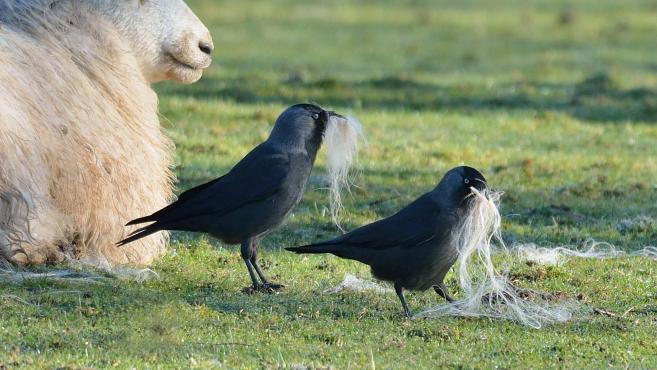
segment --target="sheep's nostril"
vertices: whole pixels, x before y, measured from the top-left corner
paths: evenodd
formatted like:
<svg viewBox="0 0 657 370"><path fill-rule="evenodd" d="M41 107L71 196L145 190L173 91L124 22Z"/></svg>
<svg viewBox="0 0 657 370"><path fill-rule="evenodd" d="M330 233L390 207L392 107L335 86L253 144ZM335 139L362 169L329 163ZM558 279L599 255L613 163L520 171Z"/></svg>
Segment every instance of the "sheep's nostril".
<svg viewBox="0 0 657 370"><path fill-rule="evenodd" d="M199 45L199 49L204 53L208 55L211 55L214 47L213 46L211 43L205 42L200 42Z"/></svg>

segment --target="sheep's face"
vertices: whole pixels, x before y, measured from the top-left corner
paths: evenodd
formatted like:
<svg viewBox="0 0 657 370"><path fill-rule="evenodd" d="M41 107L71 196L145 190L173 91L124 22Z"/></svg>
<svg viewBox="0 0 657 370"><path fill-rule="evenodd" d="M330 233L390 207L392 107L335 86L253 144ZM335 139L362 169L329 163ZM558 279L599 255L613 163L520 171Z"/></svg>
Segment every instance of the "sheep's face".
<svg viewBox="0 0 657 370"><path fill-rule="evenodd" d="M214 46L209 32L203 24L182 0L91 0L91 2L109 21L113 23L130 44L141 66L143 74L149 82L156 82L164 80L172 80L184 83L194 83L202 76L203 70L209 67Z"/></svg>

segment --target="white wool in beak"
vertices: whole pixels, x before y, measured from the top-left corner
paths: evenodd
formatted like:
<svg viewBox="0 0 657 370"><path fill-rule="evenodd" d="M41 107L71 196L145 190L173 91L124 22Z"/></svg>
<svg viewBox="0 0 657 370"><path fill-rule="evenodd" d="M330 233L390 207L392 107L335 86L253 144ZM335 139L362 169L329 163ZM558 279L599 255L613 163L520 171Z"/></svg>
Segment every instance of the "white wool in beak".
<svg viewBox="0 0 657 370"><path fill-rule="evenodd" d="M324 141L327 153L327 166L329 183L330 201L330 212L333 222L342 230L339 223L339 218L340 214L343 209L341 192L345 189L349 191L350 182L349 171L357 157L359 143L359 139L363 137L362 129L360 124L355 118L351 117L345 118L337 116L330 116L328 124L325 133Z"/></svg>
<svg viewBox="0 0 657 370"><path fill-rule="evenodd" d="M419 316L430 317L453 316L478 317L487 317L511 320L537 329L552 323L564 322L570 320L576 307L575 303L564 303L558 304L550 302L549 294L527 290L519 289L509 282L506 276L502 275L496 270L491 257L494 247L494 240L501 248L506 249L501 236L501 218L498 208L498 203L502 193L486 190L481 192L471 187L472 194L467 216L453 234L454 241L458 246L460 260L458 268L460 286L463 290L463 297L452 303L439 305L423 312Z"/></svg>

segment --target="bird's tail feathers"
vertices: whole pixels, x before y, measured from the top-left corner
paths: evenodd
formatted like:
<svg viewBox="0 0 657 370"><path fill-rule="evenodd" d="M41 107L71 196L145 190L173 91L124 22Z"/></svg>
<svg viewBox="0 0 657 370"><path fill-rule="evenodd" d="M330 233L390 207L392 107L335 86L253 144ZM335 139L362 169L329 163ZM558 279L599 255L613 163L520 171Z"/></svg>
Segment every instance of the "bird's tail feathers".
<svg viewBox="0 0 657 370"><path fill-rule="evenodd" d="M300 254L320 254L329 253L339 257L354 260L368 264L370 263L373 255L369 249L352 246L339 243L318 243L297 247L289 247L284 249Z"/></svg>
<svg viewBox="0 0 657 370"><path fill-rule="evenodd" d="M154 215L148 215L150 216L146 216L139 218L135 219L127 223L126 226L136 225L139 224L147 222L156 221L153 216Z"/></svg>
<svg viewBox="0 0 657 370"><path fill-rule="evenodd" d="M331 253L335 253L334 245L330 244L312 244L308 245L294 247L288 247L284 249L300 254L306 254L306 253L310 254Z"/></svg>
<svg viewBox="0 0 657 370"><path fill-rule="evenodd" d="M155 226L157 224L152 224L147 226L140 228L134 231L126 238L116 243L116 247L120 247L137 240L162 230L159 227Z"/></svg>

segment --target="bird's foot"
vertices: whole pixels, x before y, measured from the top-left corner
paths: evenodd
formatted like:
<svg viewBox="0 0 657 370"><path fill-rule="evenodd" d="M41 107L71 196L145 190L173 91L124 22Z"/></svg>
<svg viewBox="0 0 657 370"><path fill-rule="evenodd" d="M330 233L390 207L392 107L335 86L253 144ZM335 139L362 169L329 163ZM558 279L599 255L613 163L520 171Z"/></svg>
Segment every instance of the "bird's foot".
<svg viewBox="0 0 657 370"><path fill-rule="evenodd" d="M242 293L249 294L254 294L258 292L262 293L266 293L270 294L277 293L284 289L284 285L278 284L268 283L263 284L259 284L255 286L253 285L242 288Z"/></svg>
<svg viewBox="0 0 657 370"><path fill-rule="evenodd" d="M259 291L260 287L259 285L255 286L256 285L251 285L249 286L243 287L241 291L243 292L241 293L247 294L249 295L254 294Z"/></svg>
<svg viewBox="0 0 657 370"><path fill-rule="evenodd" d="M260 286L260 290L263 292L268 293L277 293L284 289L286 287L285 286L281 284L269 283L265 283Z"/></svg>

